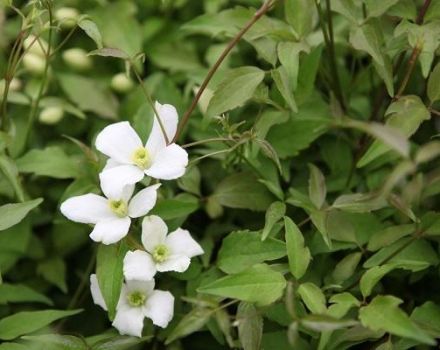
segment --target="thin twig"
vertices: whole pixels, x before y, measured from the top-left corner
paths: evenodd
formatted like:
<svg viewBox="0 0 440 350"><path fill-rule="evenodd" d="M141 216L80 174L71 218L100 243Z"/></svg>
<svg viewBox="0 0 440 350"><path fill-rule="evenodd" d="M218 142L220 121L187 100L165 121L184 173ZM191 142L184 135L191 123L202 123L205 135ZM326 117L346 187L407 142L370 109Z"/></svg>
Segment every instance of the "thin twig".
<svg viewBox="0 0 440 350"><path fill-rule="evenodd" d="M49 16L49 21L48 44L47 50L45 53L45 65L40 87L38 93L36 97L32 102L27 124L24 137L25 143L26 145L29 138L30 131L33 123L35 119L40 101L43 95L44 90L46 87L46 83L48 75L50 63L50 55L52 47L52 33L53 17L51 5L49 1L46 1L46 5L48 10Z"/></svg>
<svg viewBox="0 0 440 350"><path fill-rule="evenodd" d="M404 77L401 83L397 93L394 97L393 100L394 101L398 100L402 95L403 94L408 83L415 66L418 57L422 49L422 44L419 42L413 50L409 60L408 63L406 72Z"/></svg>
<svg viewBox="0 0 440 350"><path fill-rule="evenodd" d="M153 110L155 117L158 122L166 143L167 145L174 142L174 140L170 141L166 132L166 130L160 117L155 106L155 104L145 85L132 60L129 60L130 65L137 80L141 88L143 93L147 100Z"/></svg>
<svg viewBox="0 0 440 350"><path fill-rule="evenodd" d="M170 142L175 142L178 138L188 121L203 93L212 78L224 60L230 52L237 44L244 35L258 20L270 10L277 0L266 0L260 8L255 13L253 17L249 21L236 35L229 43L217 60L213 66L212 66L200 87L190 106L183 116L176 133L172 141Z"/></svg>

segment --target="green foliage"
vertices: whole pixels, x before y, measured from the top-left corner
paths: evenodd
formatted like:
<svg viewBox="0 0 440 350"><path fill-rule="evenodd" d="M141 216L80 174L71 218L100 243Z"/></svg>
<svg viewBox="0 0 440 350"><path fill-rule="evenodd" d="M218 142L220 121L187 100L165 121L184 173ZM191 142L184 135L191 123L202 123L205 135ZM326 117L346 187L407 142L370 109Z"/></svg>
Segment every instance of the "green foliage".
<svg viewBox="0 0 440 350"><path fill-rule="evenodd" d="M438 347L440 336L439 265L440 123L440 1L421 0L257 0L45 1L0 1L0 341L0 350L135 350L143 348L195 349L257 349L339 350L363 348L379 349L421 349ZM184 273L166 272L155 276L156 289L170 291L175 299L173 320L164 330L145 320L142 338L122 335L111 329L123 287L123 260L127 251L140 249L142 218L132 218L128 235L116 244L99 246L88 237L92 227L70 222L60 213L60 206L68 197L100 192L99 174L107 161L95 148L96 135L106 126L117 121L128 121L146 142L155 116L150 100L175 106L181 122L176 140L189 153L189 164L183 177L161 182L156 204L149 214L161 216L171 232L180 227L188 230L204 249ZM88 283L94 272L109 313L93 306ZM70 22L59 19L59 11L68 7L78 14ZM136 190L156 182L148 177L136 184ZM38 39L32 48L22 41L32 34ZM85 52L69 62L66 52ZM228 52L222 63L216 60Z"/></svg>

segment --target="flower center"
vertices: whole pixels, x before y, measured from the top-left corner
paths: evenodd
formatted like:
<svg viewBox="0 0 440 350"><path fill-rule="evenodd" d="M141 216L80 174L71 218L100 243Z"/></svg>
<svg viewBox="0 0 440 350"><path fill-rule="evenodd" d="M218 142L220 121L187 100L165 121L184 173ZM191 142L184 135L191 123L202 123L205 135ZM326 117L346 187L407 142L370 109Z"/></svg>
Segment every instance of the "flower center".
<svg viewBox="0 0 440 350"><path fill-rule="evenodd" d="M109 200L109 206L112 212L118 216L119 217L126 217L128 212L128 209L127 204L125 201L121 200Z"/></svg>
<svg viewBox="0 0 440 350"><path fill-rule="evenodd" d="M143 147L139 148L133 152L132 156L132 160L135 165L142 169L146 169L150 167L151 163L151 159L149 153L147 149Z"/></svg>
<svg viewBox="0 0 440 350"><path fill-rule="evenodd" d="M160 245L159 245L154 248L152 256L153 256L153 260L158 263L162 263L163 262L168 258L169 252L168 247L162 244Z"/></svg>
<svg viewBox="0 0 440 350"><path fill-rule="evenodd" d="M147 296L143 293L139 291L134 291L127 295L127 299L130 306L135 307L140 307L144 305L147 299Z"/></svg>

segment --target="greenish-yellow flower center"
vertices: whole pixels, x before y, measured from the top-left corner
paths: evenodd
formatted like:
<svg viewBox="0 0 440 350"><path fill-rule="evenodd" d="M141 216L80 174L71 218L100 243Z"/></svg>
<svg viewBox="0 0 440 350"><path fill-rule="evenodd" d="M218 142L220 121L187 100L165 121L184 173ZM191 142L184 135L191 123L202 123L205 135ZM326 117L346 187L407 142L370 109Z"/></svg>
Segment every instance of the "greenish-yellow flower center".
<svg viewBox="0 0 440 350"><path fill-rule="evenodd" d="M147 295L139 291L134 291L127 295L127 299L130 306L135 307L140 307L144 305L147 299Z"/></svg>
<svg viewBox="0 0 440 350"><path fill-rule="evenodd" d="M119 217L126 217L128 212L128 207L126 202L122 200L109 200L109 204L111 211Z"/></svg>
<svg viewBox="0 0 440 350"><path fill-rule="evenodd" d="M143 147L139 148L133 152L132 159L133 163L142 169L146 169L150 167L151 163L151 159L149 153L147 149Z"/></svg>
<svg viewBox="0 0 440 350"><path fill-rule="evenodd" d="M155 247L152 255L155 262L160 263L164 262L168 257L169 253L168 247L162 244Z"/></svg>

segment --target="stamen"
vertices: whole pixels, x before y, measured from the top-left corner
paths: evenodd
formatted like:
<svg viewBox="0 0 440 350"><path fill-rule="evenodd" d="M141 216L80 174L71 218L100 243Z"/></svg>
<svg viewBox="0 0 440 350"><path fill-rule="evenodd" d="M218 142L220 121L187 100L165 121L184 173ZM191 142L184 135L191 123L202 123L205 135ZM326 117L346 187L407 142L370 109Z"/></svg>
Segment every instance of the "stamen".
<svg viewBox="0 0 440 350"><path fill-rule="evenodd" d="M128 294L127 299L130 306L135 307L140 307L144 305L147 299L147 296L143 293L139 291L135 291Z"/></svg>
<svg viewBox="0 0 440 350"><path fill-rule="evenodd" d="M122 200L109 200L109 206L112 212L118 216L119 217L126 217L128 212L128 207L126 202Z"/></svg>
<svg viewBox="0 0 440 350"><path fill-rule="evenodd" d="M149 168L151 164L151 159L149 153L147 149L143 147L141 147L134 151L132 158L133 163L143 170Z"/></svg>
<svg viewBox="0 0 440 350"><path fill-rule="evenodd" d="M154 248L152 256L153 256L153 260L158 263L161 263L168 259L169 251L168 247L162 244L160 245L159 245Z"/></svg>

